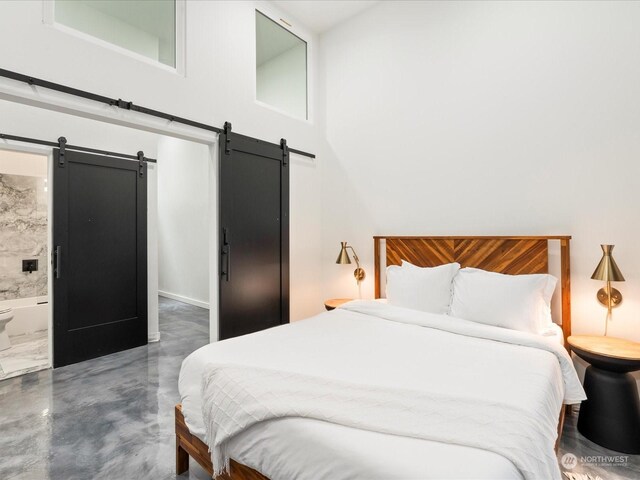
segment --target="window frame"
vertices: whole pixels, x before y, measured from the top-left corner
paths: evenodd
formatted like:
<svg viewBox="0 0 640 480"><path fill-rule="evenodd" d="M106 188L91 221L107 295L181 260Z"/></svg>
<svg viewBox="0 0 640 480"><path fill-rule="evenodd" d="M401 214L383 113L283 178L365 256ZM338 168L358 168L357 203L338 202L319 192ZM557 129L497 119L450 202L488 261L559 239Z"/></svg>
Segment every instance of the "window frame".
<svg viewBox="0 0 640 480"><path fill-rule="evenodd" d="M259 106L278 113L292 119L310 124L314 124L313 117L313 97L312 92L313 66L313 37L311 33L305 29L301 27L284 23L283 19L286 15L265 3L258 6L258 4L252 9L253 15L252 19L253 25L253 95L254 103ZM266 17L298 38L306 43L306 118L300 117L268 103L262 101L257 98L257 56L256 39L257 33L255 25L256 21L256 15L259 13Z"/></svg>
<svg viewBox="0 0 640 480"><path fill-rule="evenodd" d="M185 69L186 61L186 0L175 0L175 67L163 63L159 61L91 35L55 21L55 0L42 0L43 7L42 14L42 23L54 29L87 42L131 58L182 76L186 75Z"/></svg>

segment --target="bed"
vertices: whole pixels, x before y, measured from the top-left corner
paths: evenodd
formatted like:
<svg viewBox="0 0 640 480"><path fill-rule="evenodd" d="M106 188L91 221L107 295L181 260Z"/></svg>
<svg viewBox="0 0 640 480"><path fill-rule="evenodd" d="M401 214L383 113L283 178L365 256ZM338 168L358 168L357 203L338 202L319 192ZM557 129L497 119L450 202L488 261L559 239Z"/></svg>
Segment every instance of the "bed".
<svg viewBox="0 0 640 480"><path fill-rule="evenodd" d="M549 350L542 351L523 344L525 337L500 341L485 337L485 330L459 322L442 326L439 319L372 302L355 303L302 321L206 346L186 358L179 377L182 403L176 406L176 470L179 475L187 469L190 456L212 475L215 469L205 440L207 423L203 417L203 371L215 364L241 370L266 368L265 378L273 372L284 372L288 375L332 379L327 391L347 390L354 384L386 388L382 394L425 391L436 385L455 400L437 403L447 409L448 422L474 422L475 417L450 419L457 396L475 398L476 404L509 402L527 407L541 416L534 421L553 423L554 439L561 434L564 415L563 367ZM399 415L392 425L358 428L360 424L288 415L253 423L224 442L229 468L215 477L224 479L307 478L523 478L522 472L503 450L486 448L482 443L439 437L428 438L399 434L393 429L404 421ZM432 237L378 236L374 238L375 297L382 297L384 266L398 265L404 260L421 267L433 267L452 262L499 273L514 274L548 273L549 267L549 242L560 242L560 284L562 325L555 341L560 345L570 334L569 236L521 237ZM259 388L260 380L247 382L247 388ZM367 426L378 419L360 418ZM468 403L461 402L459 412L466 412ZM381 407L374 405L361 413ZM280 379L268 380L276 386Z"/></svg>

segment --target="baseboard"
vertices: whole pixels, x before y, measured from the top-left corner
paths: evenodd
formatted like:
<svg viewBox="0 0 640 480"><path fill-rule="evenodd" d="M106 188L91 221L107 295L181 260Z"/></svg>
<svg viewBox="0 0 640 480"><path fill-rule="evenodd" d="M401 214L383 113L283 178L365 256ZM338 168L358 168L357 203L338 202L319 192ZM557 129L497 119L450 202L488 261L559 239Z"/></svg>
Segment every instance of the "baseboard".
<svg viewBox="0 0 640 480"><path fill-rule="evenodd" d="M153 333L149 333L148 336L148 342L150 343L159 342L160 340L160 332L157 332Z"/></svg>
<svg viewBox="0 0 640 480"><path fill-rule="evenodd" d="M159 290L157 295L164 297L185 303L199 307L209 309L209 303L194 299L184 296L164 291Z"/></svg>

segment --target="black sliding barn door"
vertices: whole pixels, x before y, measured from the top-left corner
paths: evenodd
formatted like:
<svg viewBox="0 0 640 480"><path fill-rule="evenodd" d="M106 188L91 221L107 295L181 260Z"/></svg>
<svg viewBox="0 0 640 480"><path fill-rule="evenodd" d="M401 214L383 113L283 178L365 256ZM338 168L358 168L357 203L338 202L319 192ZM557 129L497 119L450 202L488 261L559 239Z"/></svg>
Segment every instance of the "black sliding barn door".
<svg viewBox="0 0 640 480"><path fill-rule="evenodd" d="M53 200L53 270L54 328L53 332L54 354L54 366L58 367L142 345L147 344L147 251L146 164L119 158L76 152L67 150L61 158L60 149L54 149Z"/></svg>
<svg viewBox="0 0 640 480"><path fill-rule="evenodd" d="M226 129L220 137L220 193L219 204L220 236L219 338L224 339L254 332L289 322L289 173L287 148L230 132Z"/></svg>

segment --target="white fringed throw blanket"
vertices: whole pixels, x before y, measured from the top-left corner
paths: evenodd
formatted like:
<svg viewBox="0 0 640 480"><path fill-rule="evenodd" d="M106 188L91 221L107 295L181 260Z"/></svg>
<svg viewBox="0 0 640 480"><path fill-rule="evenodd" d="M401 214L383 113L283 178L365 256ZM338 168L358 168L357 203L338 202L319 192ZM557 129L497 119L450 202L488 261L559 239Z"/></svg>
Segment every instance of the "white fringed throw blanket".
<svg viewBox="0 0 640 480"><path fill-rule="evenodd" d="M286 417L310 418L365 430L473 447L497 453L510 460L519 470L525 479L561 479L560 472L554 450L560 406L541 406L527 409L515 404L500 403L481 400L471 392L467 395L449 395L435 384L431 390L415 391L360 384L291 372L228 364L210 364L205 370L202 386L203 414L215 475L229 469L229 457L225 447L228 439L259 422ZM580 401L584 394L565 350L532 335L513 335L498 328L497 341L517 344L549 351L558 358L565 382L565 398ZM487 328L463 327L440 316L368 306L364 304L359 307L363 314L369 309L391 321L407 321L406 316L412 316L411 323L481 338L488 338ZM402 320L390 318L401 313Z"/></svg>

